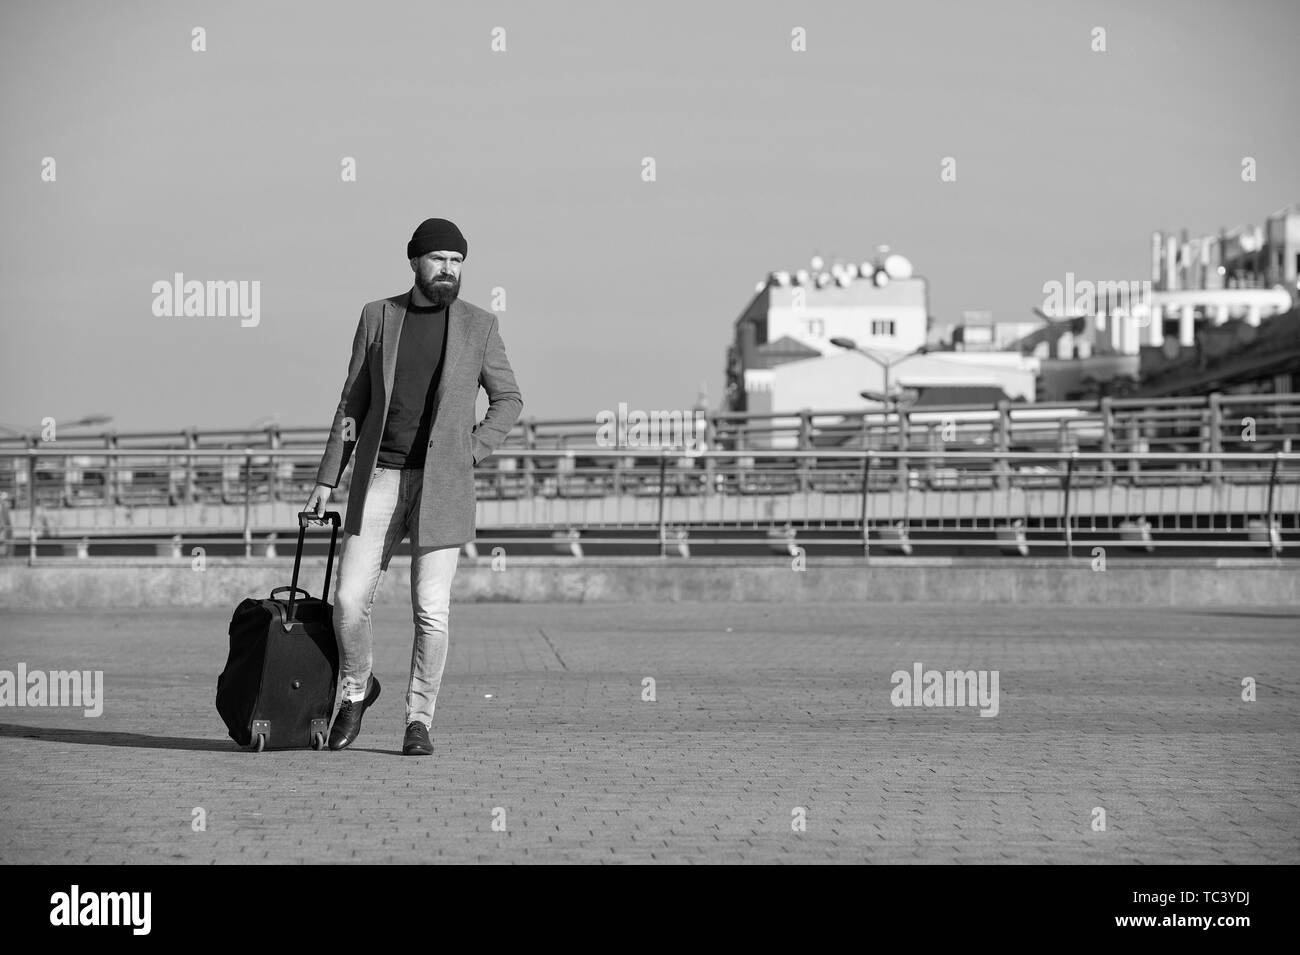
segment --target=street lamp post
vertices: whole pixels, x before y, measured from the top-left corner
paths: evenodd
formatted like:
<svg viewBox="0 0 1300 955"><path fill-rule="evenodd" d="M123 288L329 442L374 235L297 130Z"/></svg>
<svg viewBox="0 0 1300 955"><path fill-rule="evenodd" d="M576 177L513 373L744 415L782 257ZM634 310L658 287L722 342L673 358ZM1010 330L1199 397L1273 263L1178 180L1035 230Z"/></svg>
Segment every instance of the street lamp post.
<svg viewBox="0 0 1300 955"><path fill-rule="evenodd" d="M891 406L898 420L898 450L905 452L907 448L907 436L905 431L901 403L901 394L895 394L891 382L891 368L916 355L924 352L925 347L890 359L883 359L858 346L854 339L836 336L830 339L831 344L843 349L855 352L867 358L881 368L883 373L883 393L864 391L858 392L864 399L881 401L885 406L886 416L890 413ZM904 488L908 487L908 461L900 456L899 463L900 479Z"/></svg>
<svg viewBox="0 0 1300 955"><path fill-rule="evenodd" d="M891 369L906 360L924 352L924 348L898 356L892 359L883 359L862 348L851 338L837 336L830 339L831 344L843 349L856 352L874 363L883 370L883 391L880 393L865 391L859 393L864 399L881 401L885 405L887 414L891 404L896 412L900 412L901 396L894 393L891 382ZM900 439L902 429L900 413Z"/></svg>
<svg viewBox="0 0 1300 955"><path fill-rule="evenodd" d="M843 349L853 351L867 358L881 368L884 375L883 388L884 394L888 395L891 391L890 371L892 367L922 352L924 348L898 356L891 360L883 359L858 346L854 339L836 336L830 339L831 344Z"/></svg>

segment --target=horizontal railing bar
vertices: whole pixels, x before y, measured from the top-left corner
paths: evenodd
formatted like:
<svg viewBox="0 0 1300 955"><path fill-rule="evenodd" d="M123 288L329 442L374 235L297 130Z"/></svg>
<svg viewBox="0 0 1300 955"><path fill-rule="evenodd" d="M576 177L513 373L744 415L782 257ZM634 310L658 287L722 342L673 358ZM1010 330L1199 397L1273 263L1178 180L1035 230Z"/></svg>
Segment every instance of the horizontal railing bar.
<svg viewBox="0 0 1300 955"><path fill-rule="evenodd" d="M926 451L873 449L713 449L698 451L682 448L500 449L493 457L500 458L560 459L582 457L618 459L627 458L683 458L695 460L720 459L833 459L860 460L866 456L874 460L977 460L1000 461L1038 460L1113 461L1221 461L1300 460L1300 452L1267 451L1251 452L1088 452L1074 450L1013 452L1007 451ZM323 450L254 448L240 450L226 449L98 449L91 455L84 449L29 448L25 449L0 449L0 458L55 458L59 457L126 458L181 460L194 457L318 459Z"/></svg>

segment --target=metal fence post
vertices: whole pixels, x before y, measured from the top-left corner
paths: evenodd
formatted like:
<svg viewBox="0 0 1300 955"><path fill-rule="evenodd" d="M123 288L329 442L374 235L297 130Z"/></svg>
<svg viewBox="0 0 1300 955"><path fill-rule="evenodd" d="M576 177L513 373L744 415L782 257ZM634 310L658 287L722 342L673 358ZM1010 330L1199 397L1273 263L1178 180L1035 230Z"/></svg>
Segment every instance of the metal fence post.
<svg viewBox="0 0 1300 955"><path fill-rule="evenodd" d="M1074 468L1078 453L1077 451L1071 451L1067 464L1063 493L1063 522L1067 552L1067 559L1073 559L1073 537L1070 511L1072 480Z"/></svg>
<svg viewBox="0 0 1300 955"><path fill-rule="evenodd" d="M658 534L660 557L665 559L667 555L665 499L666 479L667 449L660 448L659 454L658 516Z"/></svg>
<svg viewBox="0 0 1300 955"><path fill-rule="evenodd" d="M106 497L110 506L124 505L128 503L122 498L121 461L119 457L108 455L106 459L106 470L105 475ZM119 445L118 436L110 430L105 435L105 449L117 449Z"/></svg>
<svg viewBox="0 0 1300 955"><path fill-rule="evenodd" d="M28 475L29 517L29 565L35 563L37 552L36 490L37 459L35 441L28 450Z"/></svg>
<svg viewBox="0 0 1300 955"><path fill-rule="evenodd" d="M1209 452L1216 455L1222 452L1222 440L1223 410L1220 400L1222 395L1218 392L1214 392L1209 396L1208 447ZM1222 462L1216 457L1210 462L1211 480L1212 484L1216 486L1221 485L1223 478Z"/></svg>
<svg viewBox="0 0 1300 955"><path fill-rule="evenodd" d="M869 562L870 552L868 514L870 465L872 457L870 452L864 449L862 469L861 502L861 534L864 553L864 558Z"/></svg>
<svg viewBox="0 0 1300 955"><path fill-rule="evenodd" d="M801 450L808 450L813 447L812 434L812 411L806 408L799 411L799 432L797 442L797 448ZM797 485L800 492L807 492L810 485L810 479L812 459L800 457L797 462Z"/></svg>
<svg viewBox="0 0 1300 955"><path fill-rule="evenodd" d="M182 499L185 505L189 505L198 501L198 489L197 464L198 458L189 455L186 459L186 474L184 492ZM186 442L186 448L190 450L196 450L199 446L198 429L192 427L183 432Z"/></svg>
<svg viewBox="0 0 1300 955"><path fill-rule="evenodd" d="M273 453L269 456L268 479L268 501L273 505L279 498L279 473L280 457ZM267 430L269 449L274 451L282 448L282 438L278 424L273 424L268 426Z"/></svg>
<svg viewBox="0 0 1300 955"><path fill-rule="evenodd" d="M245 558L251 558L252 554L251 525L251 489L252 473L251 469L252 449L246 447L244 451L245 457L244 507L243 533L245 545Z"/></svg>
<svg viewBox="0 0 1300 955"><path fill-rule="evenodd" d="M1140 425L1135 418L1130 420L1126 428L1125 442L1128 451L1132 452L1140 450L1138 446L1141 436ZM1141 472L1141 464L1137 458L1131 458L1127 466L1131 480L1136 483Z"/></svg>
<svg viewBox="0 0 1300 955"><path fill-rule="evenodd" d="M1275 493L1281 459L1281 452L1275 452L1271 466L1267 499L1266 522L1266 536L1269 542L1271 553L1275 560L1279 558L1280 532L1279 526L1275 536L1275 514L1274 507L1276 498Z"/></svg>
<svg viewBox="0 0 1300 955"><path fill-rule="evenodd" d="M1115 417L1111 397L1107 396L1100 399L1099 406L1103 421L1102 440L1102 450L1107 456L1103 463L1103 472L1107 478L1107 487L1111 487L1114 470L1114 460L1109 456L1115 451Z"/></svg>
<svg viewBox="0 0 1300 955"><path fill-rule="evenodd" d="M706 497L714 495L716 491L716 476L717 470L712 453L704 455L705 475L706 483L704 493ZM704 439L704 451L709 452L715 448L717 441L717 433L716 419L712 416L707 416Z"/></svg>
<svg viewBox="0 0 1300 955"><path fill-rule="evenodd" d="M995 450L1003 454L1009 454L1011 449L1011 433L1010 410L1009 402L1004 399L997 402L998 425L997 432L997 442ZM1010 468L1008 459L1004 457L999 457L994 468L994 486L1000 490L1008 487Z"/></svg>
<svg viewBox="0 0 1300 955"><path fill-rule="evenodd" d="M12 523L10 515L11 509L8 494L0 491L0 557L9 557L13 551L13 544Z"/></svg>
<svg viewBox="0 0 1300 955"><path fill-rule="evenodd" d="M531 499L536 493L536 464L532 454L523 458L524 468L524 494ZM523 422L524 446L526 450L532 451L537 449L537 435L536 420L530 417Z"/></svg>
<svg viewBox="0 0 1300 955"><path fill-rule="evenodd" d="M898 433L898 448L900 452L898 463L898 472L901 488L904 494L908 494L910 490L910 458L907 453L910 449L910 431L906 413L896 401L894 405L897 419Z"/></svg>

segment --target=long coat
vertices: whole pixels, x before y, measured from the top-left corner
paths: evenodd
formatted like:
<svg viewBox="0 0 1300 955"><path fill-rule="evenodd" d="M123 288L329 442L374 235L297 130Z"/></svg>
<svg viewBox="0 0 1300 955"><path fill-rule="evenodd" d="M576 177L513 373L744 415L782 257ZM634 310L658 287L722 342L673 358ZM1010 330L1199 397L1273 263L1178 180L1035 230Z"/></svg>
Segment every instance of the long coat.
<svg viewBox="0 0 1300 955"><path fill-rule="evenodd" d="M411 532L412 547L459 546L475 538L476 503L474 467L492 454L504 441L522 410L522 400L493 313L458 299L450 307L442 371L435 393L418 518ZM377 461L393 386L400 333L410 299L411 291L365 305L353 341L347 376L316 477L318 483L336 487L355 447L355 461L343 531L360 533L367 490ZM478 387L484 387L491 403L482 421L475 422Z"/></svg>

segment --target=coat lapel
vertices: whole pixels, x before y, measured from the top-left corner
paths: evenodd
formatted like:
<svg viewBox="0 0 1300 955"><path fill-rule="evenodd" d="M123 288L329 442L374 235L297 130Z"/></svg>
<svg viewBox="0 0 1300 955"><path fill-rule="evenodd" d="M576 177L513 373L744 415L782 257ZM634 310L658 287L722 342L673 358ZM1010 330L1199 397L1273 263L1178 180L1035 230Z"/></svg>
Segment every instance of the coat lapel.
<svg viewBox="0 0 1300 955"><path fill-rule="evenodd" d="M384 383L385 409L392 393L400 334L411 296L409 292L394 301L386 301L384 305L382 350ZM470 337L468 309L459 298L451 304L448 319L447 338L442 368L434 402L435 411L440 403L446 384Z"/></svg>
<svg viewBox="0 0 1300 955"><path fill-rule="evenodd" d="M435 414L440 404L445 388L470 336L468 309L458 297L449 308L446 346L438 386L435 393L434 406Z"/></svg>
<svg viewBox="0 0 1300 955"><path fill-rule="evenodd" d="M395 374L395 366L401 329L410 297L409 292L395 301L385 301L383 311L382 348L385 406L385 413L392 393Z"/></svg>

